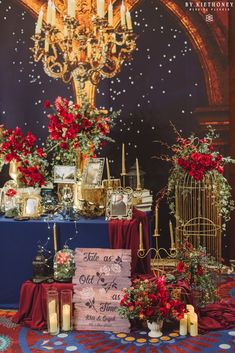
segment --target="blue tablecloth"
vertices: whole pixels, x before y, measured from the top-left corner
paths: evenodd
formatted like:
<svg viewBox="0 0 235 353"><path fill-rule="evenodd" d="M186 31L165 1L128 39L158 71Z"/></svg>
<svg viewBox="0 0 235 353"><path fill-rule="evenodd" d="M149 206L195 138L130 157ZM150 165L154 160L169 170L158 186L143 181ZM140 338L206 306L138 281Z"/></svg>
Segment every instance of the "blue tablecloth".
<svg viewBox="0 0 235 353"><path fill-rule="evenodd" d="M28 279L32 278L32 262L37 252L37 245L39 240L44 245L47 241L48 237L51 237L48 241L47 248L53 251L53 225L55 221L46 222L43 220L17 221L0 217L0 307L6 307L17 308L18 304L21 284ZM76 223L67 221L60 221L56 220L57 228L58 250L62 248L67 239L74 238L68 244L71 249L78 247L109 248L108 222L102 217L93 220L81 219ZM77 227L78 233L76 236L76 228Z"/></svg>

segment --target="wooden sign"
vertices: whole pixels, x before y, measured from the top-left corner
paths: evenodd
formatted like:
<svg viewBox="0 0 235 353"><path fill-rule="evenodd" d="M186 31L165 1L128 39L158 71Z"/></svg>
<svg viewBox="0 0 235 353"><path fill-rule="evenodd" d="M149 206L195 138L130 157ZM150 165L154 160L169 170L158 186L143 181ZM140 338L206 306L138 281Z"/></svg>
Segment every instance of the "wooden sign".
<svg viewBox="0 0 235 353"><path fill-rule="evenodd" d="M112 331L119 332L129 332L130 322L125 319L121 319L117 311L122 295L122 289L130 286L131 264L131 250L113 249L98 249L92 248L78 249L78 247L75 251L76 272L73 278L74 288L73 302L75 303L74 326L76 330Z"/></svg>

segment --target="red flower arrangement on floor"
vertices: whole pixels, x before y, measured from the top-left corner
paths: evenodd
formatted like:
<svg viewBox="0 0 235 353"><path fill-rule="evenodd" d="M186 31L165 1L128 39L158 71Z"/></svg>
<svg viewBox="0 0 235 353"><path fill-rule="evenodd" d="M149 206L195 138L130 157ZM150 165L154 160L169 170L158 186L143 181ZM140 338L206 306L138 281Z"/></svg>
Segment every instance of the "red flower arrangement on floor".
<svg viewBox="0 0 235 353"><path fill-rule="evenodd" d="M124 295L120 303L120 308L118 308L118 312L122 318L133 319L147 320L151 322L162 320L169 318L180 320L184 315L185 309L185 305L181 301L173 299L170 292L167 287L165 277L164 276L156 278L154 281L144 280L144 281L137 279L133 281L132 287L123 289Z"/></svg>

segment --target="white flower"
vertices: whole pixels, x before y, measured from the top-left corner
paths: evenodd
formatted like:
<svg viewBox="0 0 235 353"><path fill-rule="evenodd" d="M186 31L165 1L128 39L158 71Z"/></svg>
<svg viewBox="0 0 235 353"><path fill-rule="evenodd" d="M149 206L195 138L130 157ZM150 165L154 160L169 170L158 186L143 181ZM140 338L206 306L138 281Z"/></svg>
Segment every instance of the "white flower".
<svg viewBox="0 0 235 353"><path fill-rule="evenodd" d="M110 271L110 267L106 265L104 265L104 266L100 268L100 273L102 273L106 275L109 275Z"/></svg>
<svg viewBox="0 0 235 353"><path fill-rule="evenodd" d="M111 268L113 272L118 273L122 272L121 271L121 266L118 264L112 264Z"/></svg>
<svg viewBox="0 0 235 353"><path fill-rule="evenodd" d="M81 292L79 294L82 300L83 299L92 299L95 295L93 288L89 287L85 287L87 288L83 288Z"/></svg>

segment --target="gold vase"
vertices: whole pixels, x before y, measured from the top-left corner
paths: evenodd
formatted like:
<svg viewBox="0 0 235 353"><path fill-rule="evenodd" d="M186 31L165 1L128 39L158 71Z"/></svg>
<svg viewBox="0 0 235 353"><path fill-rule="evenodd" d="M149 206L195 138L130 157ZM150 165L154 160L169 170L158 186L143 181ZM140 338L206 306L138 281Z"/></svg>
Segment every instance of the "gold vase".
<svg viewBox="0 0 235 353"><path fill-rule="evenodd" d="M21 162L13 161L11 161L9 165L9 176L13 179L17 184L19 176L20 173L18 168L21 166Z"/></svg>

